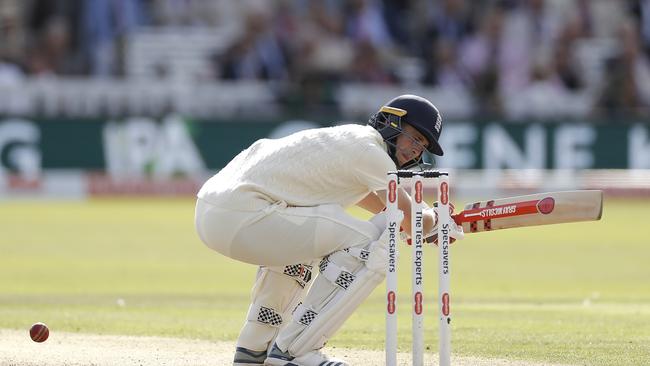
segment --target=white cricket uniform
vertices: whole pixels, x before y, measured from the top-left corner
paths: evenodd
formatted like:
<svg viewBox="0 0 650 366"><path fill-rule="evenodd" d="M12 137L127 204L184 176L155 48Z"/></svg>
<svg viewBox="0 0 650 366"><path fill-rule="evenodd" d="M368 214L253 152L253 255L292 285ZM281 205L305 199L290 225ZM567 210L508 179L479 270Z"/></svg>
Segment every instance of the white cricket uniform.
<svg viewBox="0 0 650 366"><path fill-rule="evenodd" d="M203 242L209 247L231 258L257 265L274 266L307 262L348 247L363 245L376 238L382 232L372 223L354 218L345 212L344 208L355 204L371 192L385 189L387 182L387 171L395 169L395 165L386 152L386 146L380 134L372 127L353 124L302 131L280 139L261 139L239 154L223 169L205 183L198 194L196 210L196 228Z"/></svg>

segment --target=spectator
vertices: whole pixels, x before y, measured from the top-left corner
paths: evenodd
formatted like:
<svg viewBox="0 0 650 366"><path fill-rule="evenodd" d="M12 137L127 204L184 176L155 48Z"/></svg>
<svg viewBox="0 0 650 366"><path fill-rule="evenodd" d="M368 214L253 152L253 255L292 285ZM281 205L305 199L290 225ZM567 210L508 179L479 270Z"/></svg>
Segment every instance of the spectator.
<svg viewBox="0 0 650 366"><path fill-rule="evenodd" d="M629 2L630 11L633 16L637 22L640 26L639 28L641 42L643 49L646 54L650 55L650 0L634 0Z"/></svg>
<svg viewBox="0 0 650 366"><path fill-rule="evenodd" d="M576 0L578 4L579 13L582 19L587 36L592 38L601 39L613 37L617 37L619 26L629 20L628 10L626 6L626 1L596 0ZM571 15L574 13L569 11L567 14ZM562 0L555 0L561 3Z"/></svg>
<svg viewBox="0 0 650 366"><path fill-rule="evenodd" d="M295 15L296 22L294 32L290 34L285 34L284 39L289 43L293 41L293 56L296 61L292 63L295 67L294 71L299 75L305 72L321 72L329 74L343 74L351 64L354 53L352 42L344 36L344 29L342 9L327 3L320 2L309 2L304 13Z"/></svg>
<svg viewBox="0 0 650 366"><path fill-rule="evenodd" d="M411 34L417 34L412 30L413 24L412 20L413 16L412 10L414 6L414 0L382 0L383 5L382 10L384 21L391 37L391 38L410 51L414 45L412 43L414 39ZM408 19L410 21L404 21Z"/></svg>
<svg viewBox="0 0 650 366"><path fill-rule="evenodd" d="M27 62L27 69L30 74L39 75L73 75L78 69L74 64L74 58L70 57L71 52L70 41L71 36L68 25L62 17L51 17L40 33L34 45L29 51Z"/></svg>
<svg viewBox="0 0 650 366"><path fill-rule="evenodd" d="M552 61L557 72L557 74L564 87L573 92L582 90L585 86L580 70L580 65L576 63L574 52L576 48L576 42L582 34L581 22L577 19L568 23L560 35L555 45L554 53Z"/></svg>
<svg viewBox="0 0 650 366"><path fill-rule="evenodd" d="M355 57L346 79L347 81L378 84L390 84L396 82L395 78L382 63L381 56L377 48L375 48L371 42L369 40L359 42L356 48Z"/></svg>
<svg viewBox="0 0 650 366"><path fill-rule="evenodd" d="M502 114L502 104L498 90L499 73L502 68L501 63L503 62L501 50L502 35L505 10L502 6L492 6L486 10L478 26L478 30L462 42L459 47L459 62L461 66L469 75L472 80L471 86L476 105L476 112L483 116L494 116Z"/></svg>
<svg viewBox="0 0 650 366"><path fill-rule="evenodd" d="M350 0L346 9L345 14L347 14L346 23L346 35L352 40L357 43L368 42L375 47L387 48L392 46L392 40L388 28L382 15L381 4L376 0Z"/></svg>
<svg viewBox="0 0 650 366"><path fill-rule="evenodd" d="M23 7L20 6L20 2L15 0L13 1L7 0L0 2L0 62L4 65L3 69L7 72L10 69L19 69L24 63L24 52L27 40L27 31L23 22Z"/></svg>
<svg viewBox="0 0 650 366"><path fill-rule="evenodd" d="M509 117L516 119L539 118L555 118L560 117L565 114L565 105L563 102L567 96L567 91L559 80L550 60L541 58L534 61L530 71L529 83L516 94L511 96L507 102L505 111Z"/></svg>
<svg viewBox="0 0 650 366"><path fill-rule="evenodd" d="M438 86L444 88L467 88L471 83L470 76L464 68L462 64L458 62L456 45L450 41L445 39L433 40L431 45L430 50L425 78L425 83Z"/></svg>
<svg viewBox="0 0 650 366"><path fill-rule="evenodd" d="M623 115L634 116L648 116L650 105L650 62L645 54L641 50L640 43L634 23L628 22L620 26L619 37L621 47L620 51L607 61L606 68L606 78L597 105L602 108L598 114L609 116Z"/></svg>
<svg viewBox="0 0 650 366"><path fill-rule="evenodd" d="M558 35L565 16L563 9L554 2L542 0L526 0L516 3L519 5L508 13L505 20L501 45L502 59L500 74L500 92L503 98L507 98L512 94L516 94L530 82L531 68L535 59L543 58L548 59L552 52L554 42Z"/></svg>
<svg viewBox="0 0 650 366"><path fill-rule="evenodd" d="M472 7L464 0L441 0L434 9L434 13L431 20L431 27L430 34L435 38L441 38L449 42L458 43L474 32L475 27L473 15L471 11Z"/></svg>
<svg viewBox="0 0 650 366"><path fill-rule="evenodd" d="M334 0L328 1L305 1L294 7L289 6L281 12L283 19L278 28L282 30L282 39L290 45L291 55L291 72L290 79L292 84L282 97L293 113L301 113L313 111L321 115L335 113L336 93L338 85L345 76L353 60L354 52L352 42L344 36L343 10L338 2Z"/></svg>
<svg viewBox="0 0 650 366"><path fill-rule="evenodd" d="M121 57L124 39L138 26L146 23L144 12L139 1L135 0L86 0L83 4L82 27L83 37L83 50L89 64L89 74L104 77L121 75Z"/></svg>
<svg viewBox="0 0 650 366"><path fill-rule="evenodd" d="M85 4L83 0L36 0L29 2L24 2L27 22L31 30L27 52L34 69L46 69L37 73L49 73L65 75L77 75L84 74L88 69L81 50L81 44L84 33L81 29L81 16ZM59 60L46 60L51 57L55 57Z"/></svg>
<svg viewBox="0 0 650 366"><path fill-rule="evenodd" d="M474 97L475 105L464 110L484 115L520 115L518 111L537 113L534 108L522 109L524 104L559 96L554 112L577 116L585 105L604 103L606 114L619 113L622 108L638 116L650 107L650 20L650 0L482 0L478 1L456 0L273 0L210 1L196 0L1 0L0 7L0 79L12 82L20 80L21 70L34 74L87 75L114 77L123 75L124 43L139 25L153 24L170 32L176 27L210 27L209 33L219 34L212 66L216 79L272 81L279 100L292 107L302 106L304 110L335 110L339 87L346 82L386 85L417 86L423 83L447 93L460 87ZM193 59L192 65L207 75L205 61ZM514 101L528 100L513 109ZM621 24L626 24L624 31L618 32Z"/></svg>
<svg viewBox="0 0 650 366"><path fill-rule="evenodd" d="M241 38L228 49L220 60L221 78L235 80L267 80L284 81L288 80L289 59L287 53L287 47L277 35L271 25L270 14L258 11L248 13L245 20L245 28Z"/></svg>

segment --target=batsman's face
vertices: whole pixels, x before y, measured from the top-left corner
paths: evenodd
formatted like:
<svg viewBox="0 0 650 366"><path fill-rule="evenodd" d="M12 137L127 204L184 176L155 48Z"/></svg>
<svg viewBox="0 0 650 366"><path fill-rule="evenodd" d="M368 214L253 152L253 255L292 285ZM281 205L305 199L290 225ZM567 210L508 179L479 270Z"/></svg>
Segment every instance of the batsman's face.
<svg viewBox="0 0 650 366"><path fill-rule="evenodd" d="M413 127L407 124L404 124L402 133L396 138L396 157L400 166L414 159L418 159L425 150L429 143L425 137Z"/></svg>

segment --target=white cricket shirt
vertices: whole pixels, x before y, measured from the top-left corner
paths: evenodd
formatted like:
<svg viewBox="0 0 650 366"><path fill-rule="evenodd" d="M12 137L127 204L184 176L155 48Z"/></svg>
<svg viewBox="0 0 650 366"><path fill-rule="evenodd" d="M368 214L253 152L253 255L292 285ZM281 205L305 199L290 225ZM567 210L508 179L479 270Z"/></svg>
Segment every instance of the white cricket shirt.
<svg viewBox="0 0 650 366"><path fill-rule="evenodd" d="M372 191L387 189L387 172L396 168L386 151L386 146L380 134L370 126L350 124L339 126L305 130L280 139L260 139L240 153L218 173L207 181L198 193L198 197L216 206L239 210L257 210L266 207L269 203L284 202L291 206L314 206L324 204L338 204L345 207L355 204Z"/></svg>

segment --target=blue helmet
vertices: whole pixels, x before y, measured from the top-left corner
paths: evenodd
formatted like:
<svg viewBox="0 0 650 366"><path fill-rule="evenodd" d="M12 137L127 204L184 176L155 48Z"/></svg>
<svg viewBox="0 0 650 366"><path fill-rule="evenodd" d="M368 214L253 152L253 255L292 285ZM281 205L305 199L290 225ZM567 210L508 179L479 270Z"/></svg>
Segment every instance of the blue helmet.
<svg viewBox="0 0 650 366"><path fill-rule="evenodd" d="M443 151L438 141L442 130L442 118L440 113L436 107L428 100L419 96L407 94L394 98L385 105L376 113L370 117L368 124L375 128L381 135L390 148L389 154L395 161L395 140L402 131L402 123L406 123L410 125L427 138L428 142L427 150L431 153L439 156L443 156Z"/></svg>

